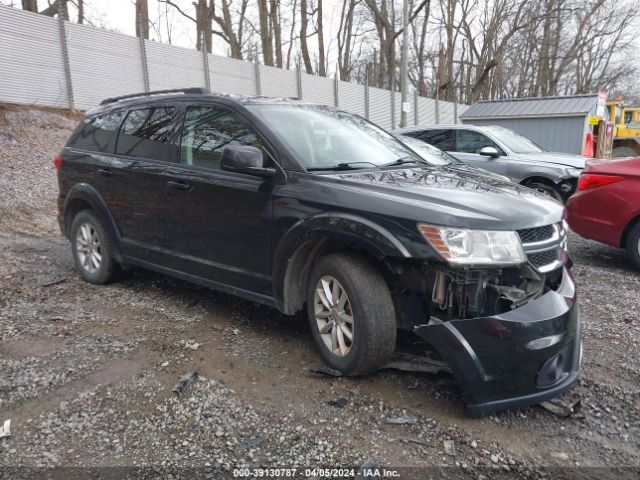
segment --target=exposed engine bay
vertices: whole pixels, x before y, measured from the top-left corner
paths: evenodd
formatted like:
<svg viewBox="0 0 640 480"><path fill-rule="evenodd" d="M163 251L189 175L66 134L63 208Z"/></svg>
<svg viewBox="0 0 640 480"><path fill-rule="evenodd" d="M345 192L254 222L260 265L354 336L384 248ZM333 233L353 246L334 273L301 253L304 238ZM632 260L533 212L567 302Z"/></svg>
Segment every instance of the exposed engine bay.
<svg viewBox="0 0 640 480"><path fill-rule="evenodd" d="M395 293L399 309L400 328L411 328L419 318L433 322L440 322L450 320L492 316L514 310L541 296L549 290L557 290L562 279L562 267L547 273L540 273L528 263L519 267L499 269L452 269L445 266L429 265L424 264L407 269L406 265L399 266L402 270L402 274L397 276L397 284L401 291Z"/></svg>

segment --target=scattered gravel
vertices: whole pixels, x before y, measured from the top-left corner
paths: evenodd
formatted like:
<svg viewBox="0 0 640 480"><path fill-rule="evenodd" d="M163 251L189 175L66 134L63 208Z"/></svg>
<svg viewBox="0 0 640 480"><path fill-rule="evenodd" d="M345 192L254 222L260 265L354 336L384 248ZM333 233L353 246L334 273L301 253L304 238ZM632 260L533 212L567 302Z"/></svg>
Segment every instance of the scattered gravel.
<svg viewBox="0 0 640 480"><path fill-rule="evenodd" d="M147 272L133 270L111 285L99 287L83 283L74 271L68 244L56 231L55 212L56 181L51 161L75 125L75 117L59 112L9 107L0 109L0 375L0 423L11 417L12 436L0 440L0 472L12 468L16 477L32 468L59 466L94 467L136 466L142 469L134 477L193 478L193 468L204 478L231 478L234 467L357 467L365 463L397 468L426 467L431 470L403 470L404 478L473 478L565 476L603 478L614 477L614 470L557 470L564 467L618 467L615 478L632 478L640 467L640 315L640 274L629 269L622 252L571 235L571 242L582 311L585 364L579 382L563 397L567 400L580 399L580 410L564 420L539 407L510 411L480 419L466 418L458 389L450 377L387 371L363 378L335 378L308 373L310 368L322 366L303 315L288 318L269 308ZM177 381L190 370L200 374L179 397L172 391ZM411 419L400 424L388 423L389 418Z"/></svg>

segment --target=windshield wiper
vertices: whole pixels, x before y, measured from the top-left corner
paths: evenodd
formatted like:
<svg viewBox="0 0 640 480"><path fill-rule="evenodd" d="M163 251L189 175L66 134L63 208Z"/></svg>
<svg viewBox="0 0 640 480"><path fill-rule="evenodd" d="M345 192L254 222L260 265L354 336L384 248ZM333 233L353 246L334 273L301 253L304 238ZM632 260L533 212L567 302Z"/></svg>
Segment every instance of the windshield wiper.
<svg viewBox="0 0 640 480"><path fill-rule="evenodd" d="M317 167L307 168L307 171L312 171L335 170L355 170L361 168L365 167L356 167L353 165L363 164L370 165L377 168L377 165L371 162L361 161L357 161L355 162L345 162L334 165L327 166L323 167Z"/></svg>
<svg viewBox="0 0 640 480"><path fill-rule="evenodd" d="M409 164L411 163L427 165L432 166L432 164L424 160L417 159L410 157L402 157L388 163L380 165L380 167L385 167L398 165Z"/></svg>

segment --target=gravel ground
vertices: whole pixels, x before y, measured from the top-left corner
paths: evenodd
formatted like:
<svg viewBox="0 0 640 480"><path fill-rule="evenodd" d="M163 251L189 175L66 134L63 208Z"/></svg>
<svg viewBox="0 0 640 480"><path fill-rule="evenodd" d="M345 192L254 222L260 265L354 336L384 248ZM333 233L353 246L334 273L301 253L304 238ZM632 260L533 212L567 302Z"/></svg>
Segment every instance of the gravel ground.
<svg viewBox="0 0 640 480"><path fill-rule="evenodd" d="M466 418L458 391L450 377L385 371L363 378L332 378L310 374L308 369L322 365L303 317L285 317L274 310L149 272L133 271L109 286L99 287L82 282L74 270L67 241L59 235L55 222L56 181L51 161L74 127L78 117L62 112L0 106L0 423L11 418L11 437L0 440L0 478L40 477L45 467L100 467L116 476L178 478L231 478L236 468L297 467L300 474L306 468L358 467L366 463L399 469L404 478L606 478L637 478L640 466L640 274L629 269L622 252L572 235L571 244L582 312L585 365L579 381L562 399L581 402L579 411L563 419L538 406L475 419ZM178 379L191 370L200 374L180 395L171 392ZM415 424L389 424L388 417L415 417ZM80 479L98 470L81 470Z"/></svg>

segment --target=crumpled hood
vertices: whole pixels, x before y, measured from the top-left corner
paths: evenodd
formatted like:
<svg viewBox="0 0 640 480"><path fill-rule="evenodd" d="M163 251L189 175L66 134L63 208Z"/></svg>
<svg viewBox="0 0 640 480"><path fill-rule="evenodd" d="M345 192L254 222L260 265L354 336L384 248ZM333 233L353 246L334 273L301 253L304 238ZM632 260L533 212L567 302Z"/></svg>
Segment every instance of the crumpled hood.
<svg viewBox="0 0 640 480"><path fill-rule="evenodd" d="M584 169L587 158L583 156L563 153L549 152L538 152L540 153L510 154L509 157L517 160L519 159L528 161L537 162L560 165L572 168Z"/></svg>
<svg viewBox="0 0 640 480"><path fill-rule="evenodd" d="M505 230L528 228L558 222L562 219L563 206L543 194L511 182L491 178L454 167L426 167L345 172L322 176L336 181L335 187L350 190L370 197L370 203L379 202L394 216L401 210L403 218L440 225L470 228Z"/></svg>

